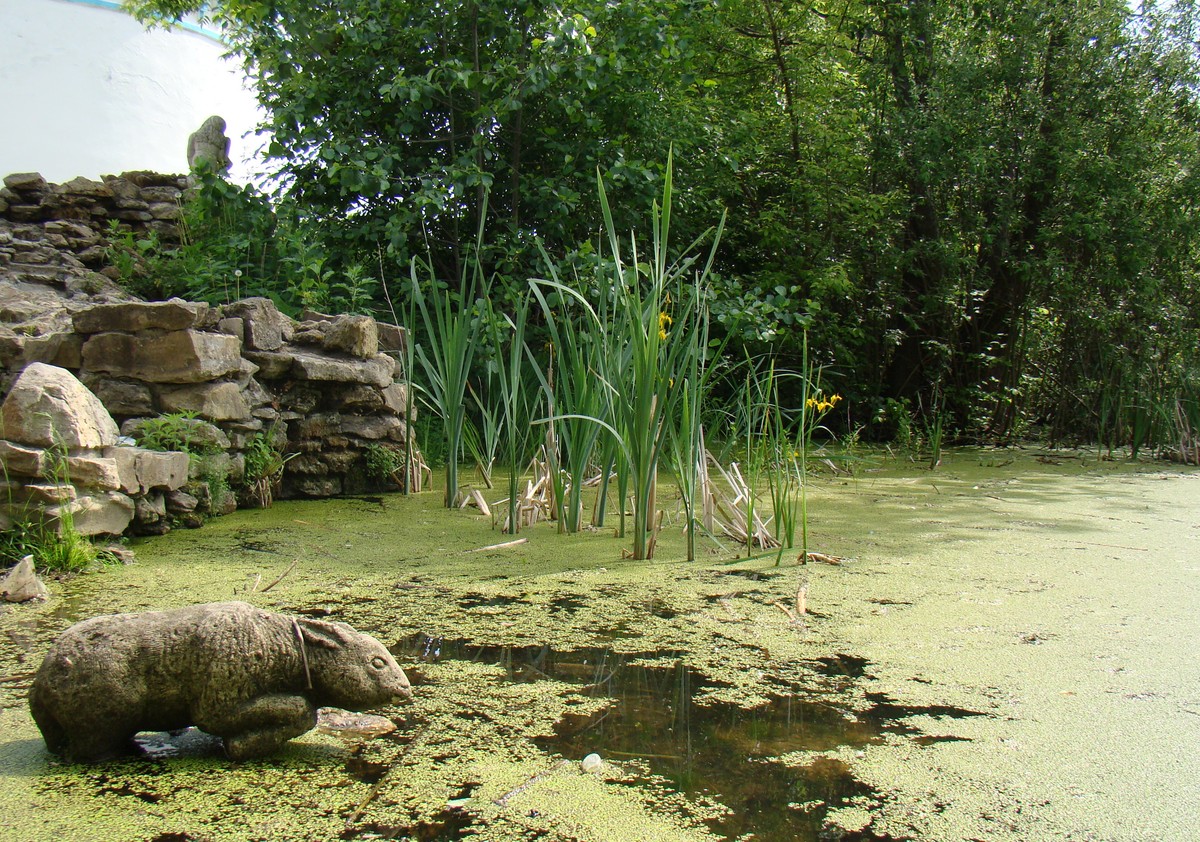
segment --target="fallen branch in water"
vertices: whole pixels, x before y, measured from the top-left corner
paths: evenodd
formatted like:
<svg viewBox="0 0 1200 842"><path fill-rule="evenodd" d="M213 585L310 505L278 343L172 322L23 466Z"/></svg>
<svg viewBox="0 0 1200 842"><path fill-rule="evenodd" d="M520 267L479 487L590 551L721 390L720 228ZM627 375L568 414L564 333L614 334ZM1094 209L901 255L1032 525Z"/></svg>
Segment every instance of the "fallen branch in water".
<svg viewBox="0 0 1200 842"><path fill-rule="evenodd" d="M502 807L506 807L509 800L513 797L520 794L538 782L554 774L565 766L569 765L571 761L567 760L562 760L552 768L536 774L532 776L520 785L509 791L499 798L493 800L493 803Z"/></svg>
<svg viewBox="0 0 1200 842"><path fill-rule="evenodd" d="M814 551L807 552L807 560L832 565L839 565L845 560L844 558Z"/></svg>
<svg viewBox="0 0 1200 842"><path fill-rule="evenodd" d="M348 819L345 826L347 830L351 829L355 823L359 820L369 805L381 790L385 782L394 770L431 727L431 723L426 723L414 736L397 757L393 759L384 772Z"/></svg>
<svg viewBox="0 0 1200 842"><path fill-rule="evenodd" d="M528 542L528 538L522 538L511 541L500 543L478 548L463 551L463 554L477 553L491 550L504 549L524 544Z"/></svg>
<svg viewBox="0 0 1200 842"><path fill-rule="evenodd" d="M789 619L790 624L796 626L801 626L805 625L804 621L800 615L793 609L788 607L780 600L774 600L771 604L780 609Z"/></svg>
<svg viewBox="0 0 1200 842"><path fill-rule="evenodd" d="M260 590L259 593L264 593L272 589L286 578L298 564L298 559L294 559L290 566L277 578L265 587Z"/></svg>

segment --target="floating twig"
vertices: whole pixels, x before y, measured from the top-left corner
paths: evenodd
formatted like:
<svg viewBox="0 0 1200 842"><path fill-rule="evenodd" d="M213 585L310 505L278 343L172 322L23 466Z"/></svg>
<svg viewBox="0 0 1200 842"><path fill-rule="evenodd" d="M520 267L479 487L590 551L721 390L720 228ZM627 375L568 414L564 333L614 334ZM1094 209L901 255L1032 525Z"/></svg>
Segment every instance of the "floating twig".
<svg viewBox="0 0 1200 842"><path fill-rule="evenodd" d="M298 559L294 559L289 567L273 581L269 584L261 589L260 593L265 593L273 588L285 579L298 564Z"/></svg>
<svg viewBox="0 0 1200 842"><path fill-rule="evenodd" d="M464 554L476 553L493 550L508 548L524 544L528 542L528 538L522 538L511 541L504 542L483 547L463 551Z"/></svg>
<svg viewBox="0 0 1200 842"><path fill-rule="evenodd" d="M392 772L405 758L416 744L430 728L432 723L426 723L414 736L398 755L389 764L383 773L346 822L345 829L350 829L361 817L370 803L378 794Z"/></svg>
<svg viewBox="0 0 1200 842"><path fill-rule="evenodd" d="M567 760L562 760L552 768L533 775L524 782L506 793L498 799L494 799L493 803L501 807L506 807L509 800L525 791L532 786L542 780L554 774L564 767L569 765L571 761Z"/></svg>

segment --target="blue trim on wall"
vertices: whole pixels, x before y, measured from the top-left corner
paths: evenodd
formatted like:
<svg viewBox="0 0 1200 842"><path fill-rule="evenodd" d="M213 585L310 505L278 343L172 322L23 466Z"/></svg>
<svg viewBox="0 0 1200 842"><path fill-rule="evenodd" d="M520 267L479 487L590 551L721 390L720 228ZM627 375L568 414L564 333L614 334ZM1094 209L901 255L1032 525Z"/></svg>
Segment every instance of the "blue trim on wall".
<svg viewBox="0 0 1200 842"><path fill-rule="evenodd" d="M221 33L218 31L190 21L178 20L171 25L209 39L226 47L226 43ZM93 7L128 14L120 0L60 0L64 2Z"/></svg>

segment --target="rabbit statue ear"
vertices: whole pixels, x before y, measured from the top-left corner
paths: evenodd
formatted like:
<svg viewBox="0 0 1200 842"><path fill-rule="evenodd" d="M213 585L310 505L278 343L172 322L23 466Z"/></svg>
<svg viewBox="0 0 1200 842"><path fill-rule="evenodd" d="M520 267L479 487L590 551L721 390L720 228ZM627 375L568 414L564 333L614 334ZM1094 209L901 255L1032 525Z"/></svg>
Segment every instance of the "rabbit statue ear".
<svg viewBox="0 0 1200 842"><path fill-rule="evenodd" d="M337 649L343 647L348 641L345 627L341 624L318 620L306 619L298 619L297 623L301 631L304 642L310 646L328 649Z"/></svg>

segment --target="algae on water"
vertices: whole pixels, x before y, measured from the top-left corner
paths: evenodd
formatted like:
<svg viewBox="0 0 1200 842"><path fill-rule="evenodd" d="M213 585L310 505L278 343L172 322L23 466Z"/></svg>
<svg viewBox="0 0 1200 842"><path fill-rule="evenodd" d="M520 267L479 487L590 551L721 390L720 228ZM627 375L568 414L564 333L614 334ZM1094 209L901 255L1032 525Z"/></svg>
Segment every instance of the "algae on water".
<svg viewBox="0 0 1200 842"><path fill-rule="evenodd" d="M611 531L558 536L551 525L529 530L521 547L468 553L503 540L485 517L440 509L438 494L282 503L137 544L138 563L51 583L51 602L0 609L0 837L18 839L87 838L298 839L372 838L711 839L833 824L868 838L1031 840L1187 838L1200 819L1192 751L1200 742L1200 677L1190 660L1200 646L1199 475L1182 469L1063 460L1061 465L962 451L946 454L938 472L893 468L810 484L811 547L849 559L840 566L810 565L809 618L798 628L773 604L794 594L797 572L792 559L738 559L713 544L697 563L684 563L681 525L664 527L656 562L630 562ZM396 721L396 732L376 739L311 732L271 760L231 765L199 740L172 755L90 767L64 766L45 753L24 698L42 654L58 631L86 616L232 598L268 608L344 620L390 644L416 683L414 704L377 711ZM690 761L737 768L726 785L704 792L708 782ZM590 750L605 758L603 774L583 773L578 762ZM673 736L636 739L639 723Z"/></svg>

